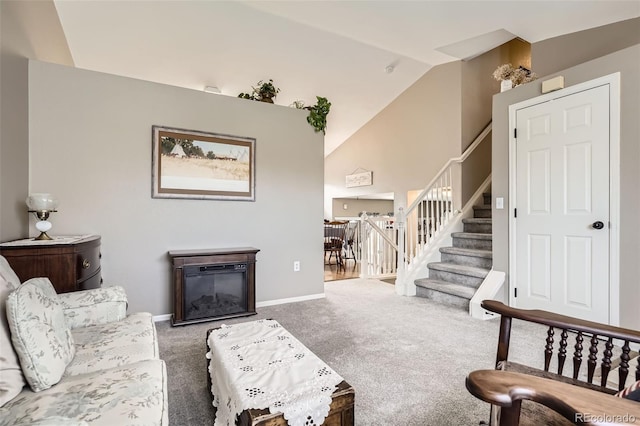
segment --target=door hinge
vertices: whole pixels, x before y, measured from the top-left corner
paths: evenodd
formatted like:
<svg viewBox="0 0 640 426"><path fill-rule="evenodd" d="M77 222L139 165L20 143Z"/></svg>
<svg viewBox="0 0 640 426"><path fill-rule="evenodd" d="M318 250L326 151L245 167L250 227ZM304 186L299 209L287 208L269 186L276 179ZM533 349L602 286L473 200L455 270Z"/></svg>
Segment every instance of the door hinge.
<svg viewBox="0 0 640 426"><path fill-rule="evenodd" d="M517 208L514 208L514 218L517 218Z"/></svg>
<svg viewBox="0 0 640 426"><path fill-rule="evenodd" d="M514 128L514 138L518 139L517 138L517 128Z"/></svg>
<svg viewBox="0 0 640 426"><path fill-rule="evenodd" d="M517 298L517 288L514 288L514 297Z"/></svg>

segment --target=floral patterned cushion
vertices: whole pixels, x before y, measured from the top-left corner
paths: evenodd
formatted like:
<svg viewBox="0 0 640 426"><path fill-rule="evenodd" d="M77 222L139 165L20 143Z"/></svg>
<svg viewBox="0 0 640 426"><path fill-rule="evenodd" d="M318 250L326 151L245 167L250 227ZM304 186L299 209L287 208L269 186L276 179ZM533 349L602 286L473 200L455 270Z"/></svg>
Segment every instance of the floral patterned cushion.
<svg viewBox="0 0 640 426"><path fill-rule="evenodd" d="M0 272L0 407L20 393L26 383L16 354L13 348L10 331L6 317L5 308L6 298L15 289Z"/></svg>
<svg viewBox="0 0 640 426"><path fill-rule="evenodd" d="M26 380L35 392L44 390L59 382L67 366L75 354L75 348L71 332L65 321L63 310L56 293L48 278L34 278L25 282L9 295L6 302L7 319L11 333L11 338Z"/></svg>
<svg viewBox="0 0 640 426"><path fill-rule="evenodd" d="M66 378L56 386L38 393L34 393L27 389L0 409L0 426L41 424L49 419L66 418L73 419L68 423L60 423L60 425L79 425L83 422L98 426L168 425L166 382L166 366L162 360L150 360L96 372Z"/></svg>
<svg viewBox="0 0 640 426"><path fill-rule="evenodd" d="M72 329L123 320L126 317L127 299L125 291L122 287L114 286L82 291L72 292L57 295L63 307L66 321L70 328Z"/></svg>
<svg viewBox="0 0 640 426"><path fill-rule="evenodd" d="M111 323L76 329L72 331L76 348L75 357L67 367L64 376L72 376L110 368L145 360L159 359L156 330L150 313L136 313L130 315L123 320Z"/></svg>

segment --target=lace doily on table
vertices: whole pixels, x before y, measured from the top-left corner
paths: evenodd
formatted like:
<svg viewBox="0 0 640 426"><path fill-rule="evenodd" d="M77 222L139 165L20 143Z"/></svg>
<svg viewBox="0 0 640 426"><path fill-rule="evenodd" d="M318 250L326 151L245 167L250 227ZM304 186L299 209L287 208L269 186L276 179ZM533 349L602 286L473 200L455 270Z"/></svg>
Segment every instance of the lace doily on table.
<svg viewBox="0 0 640 426"><path fill-rule="evenodd" d="M211 360L209 368L212 384L211 390L214 396L213 405L218 407L214 426L233 426L237 415L248 409L261 409L268 408L271 413L282 412L290 426L302 426L321 425L329 412L332 399L331 395L343 378L334 371L274 320L260 320L228 326L224 325L210 333L208 343L210 350L206 357Z"/></svg>

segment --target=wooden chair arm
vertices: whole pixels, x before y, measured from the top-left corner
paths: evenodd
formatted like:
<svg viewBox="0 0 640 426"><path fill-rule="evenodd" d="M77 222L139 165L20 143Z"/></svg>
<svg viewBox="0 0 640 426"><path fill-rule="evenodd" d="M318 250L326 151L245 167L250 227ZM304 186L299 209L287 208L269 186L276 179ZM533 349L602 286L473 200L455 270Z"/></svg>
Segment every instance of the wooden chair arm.
<svg viewBox="0 0 640 426"><path fill-rule="evenodd" d="M599 392L548 379L518 373L495 370L478 370L469 374L466 380L466 386L469 392L483 401L503 407L500 425L505 426L518 425L521 400L530 400L548 407L575 424L593 425L610 424L617 425L640 424L640 403Z"/></svg>
<svg viewBox="0 0 640 426"><path fill-rule="evenodd" d="M484 300L480 305L485 309L499 314L508 317L546 325L561 328L607 336L623 340L640 343L640 331L607 325L595 322L583 320L542 310L527 310L510 307L496 300Z"/></svg>

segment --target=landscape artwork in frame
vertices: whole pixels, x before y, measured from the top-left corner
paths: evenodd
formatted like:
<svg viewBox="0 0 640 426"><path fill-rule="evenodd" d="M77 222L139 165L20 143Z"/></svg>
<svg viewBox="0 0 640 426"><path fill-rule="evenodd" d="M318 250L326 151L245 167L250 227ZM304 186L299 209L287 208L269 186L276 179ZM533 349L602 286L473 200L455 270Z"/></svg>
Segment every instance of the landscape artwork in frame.
<svg viewBox="0 0 640 426"><path fill-rule="evenodd" d="M255 201L255 138L250 138L157 126L153 126L152 191L152 198L176 198Z"/></svg>

